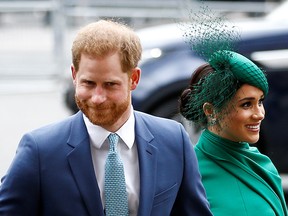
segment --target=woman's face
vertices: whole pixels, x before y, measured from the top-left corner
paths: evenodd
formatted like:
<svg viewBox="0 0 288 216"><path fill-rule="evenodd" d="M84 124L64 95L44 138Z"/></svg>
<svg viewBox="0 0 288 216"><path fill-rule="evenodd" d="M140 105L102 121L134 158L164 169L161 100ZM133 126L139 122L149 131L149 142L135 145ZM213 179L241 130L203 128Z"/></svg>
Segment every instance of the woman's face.
<svg viewBox="0 0 288 216"><path fill-rule="evenodd" d="M246 84L240 87L225 109L221 111L218 119L218 123L212 128L212 132L213 132L222 137L236 142L241 142L256 143L259 139L259 135L261 122L265 116L265 112L263 104L264 95L262 90L261 90L256 87Z"/></svg>

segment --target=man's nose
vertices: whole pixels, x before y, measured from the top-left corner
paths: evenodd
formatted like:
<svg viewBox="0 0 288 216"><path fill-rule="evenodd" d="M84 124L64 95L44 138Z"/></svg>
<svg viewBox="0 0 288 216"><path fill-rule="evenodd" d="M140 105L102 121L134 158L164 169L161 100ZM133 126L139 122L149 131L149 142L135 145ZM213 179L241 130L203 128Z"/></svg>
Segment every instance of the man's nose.
<svg viewBox="0 0 288 216"><path fill-rule="evenodd" d="M98 104L103 103L106 99L106 95L104 90L100 87L96 87L93 92L92 99L91 97L92 102Z"/></svg>

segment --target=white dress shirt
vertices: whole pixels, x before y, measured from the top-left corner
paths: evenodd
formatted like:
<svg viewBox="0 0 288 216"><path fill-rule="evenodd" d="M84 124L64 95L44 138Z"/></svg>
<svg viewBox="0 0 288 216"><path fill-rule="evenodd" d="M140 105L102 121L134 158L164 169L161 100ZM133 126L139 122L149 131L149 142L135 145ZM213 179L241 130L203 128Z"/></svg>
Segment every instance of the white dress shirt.
<svg viewBox="0 0 288 216"><path fill-rule="evenodd" d="M131 113L129 118L123 126L116 132L120 138L117 146L117 150L123 162L125 175L126 187L128 194L129 215L137 215L138 208L139 204L140 179L137 146L135 143L135 119L132 107ZM87 117L83 114L84 122L85 122L90 139L90 143L94 169L100 191L103 208L105 206L104 193L104 187L105 165L106 158L109 150L109 146L107 138L110 132L103 128L99 126L92 124Z"/></svg>

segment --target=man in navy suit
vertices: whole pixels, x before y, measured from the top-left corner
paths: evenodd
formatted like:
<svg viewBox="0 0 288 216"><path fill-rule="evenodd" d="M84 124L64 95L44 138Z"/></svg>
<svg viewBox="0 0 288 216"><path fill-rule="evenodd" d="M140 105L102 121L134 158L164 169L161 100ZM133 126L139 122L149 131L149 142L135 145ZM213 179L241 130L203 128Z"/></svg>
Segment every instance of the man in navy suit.
<svg viewBox="0 0 288 216"><path fill-rule="evenodd" d="M53 216L100 216L105 215L105 192L104 187L105 163L109 147L107 138L110 133L115 133L119 136L118 151L123 162L129 214L143 216L193 215L202 216L211 215L199 172L197 160L188 136L181 124L171 120L160 118L134 111L131 102L131 91L135 89L139 81L141 70L137 66L140 59L142 50L138 36L127 26L111 21L102 20L89 24L79 31L73 43L72 52L73 63L71 67L73 80L75 88L75 99L81 111L63 121L40 128L24 135L20 142L16 155L0 187L0 215L19 216L34 216L38 215Z"/></svg>

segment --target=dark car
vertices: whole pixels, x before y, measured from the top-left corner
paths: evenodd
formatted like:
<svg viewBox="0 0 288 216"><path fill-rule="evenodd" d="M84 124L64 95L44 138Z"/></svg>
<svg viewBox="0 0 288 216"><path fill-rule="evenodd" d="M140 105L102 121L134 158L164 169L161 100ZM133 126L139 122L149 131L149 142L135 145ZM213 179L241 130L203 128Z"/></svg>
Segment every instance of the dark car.
<svg viewBox="0 0 288 216"><path fill-rule="evenodd" d="M288 123L288 12L288 0L280 8L263 18L259 19L236 21L234 23L241 31L241 40L236 46L238 52L249 58L266 71L268 79L270 85L269 94L265 101L266 117L262 123L260 140L257 145L261 152L269 156L275 164L281 174L288 174L288 159L286 159L288 154L288 133L287 129ZM196 55L184 41L181 30L177 24L169 24L143 29L138 32L144 48L143 57L140 66L142 70L141 79L137 89L132 92L134 109L155 115L167 118L172 118L183 123L190 134L193 142L195 143L197 139L199 131L189 123L182 119L178 111L178 99L182 91L187 85L193 71L205 61ZM72 88L66 94L67 106L76 111L77 109L73 100L74 92Z"/></svg>

